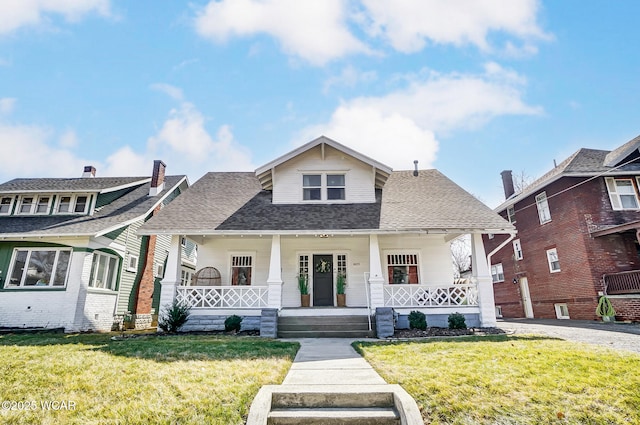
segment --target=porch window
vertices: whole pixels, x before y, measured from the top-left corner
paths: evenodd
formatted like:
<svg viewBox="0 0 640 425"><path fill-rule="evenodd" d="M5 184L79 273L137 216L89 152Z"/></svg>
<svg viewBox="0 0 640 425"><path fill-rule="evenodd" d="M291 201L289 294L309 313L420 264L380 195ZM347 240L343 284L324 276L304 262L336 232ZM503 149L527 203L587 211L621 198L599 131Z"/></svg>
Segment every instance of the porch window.
<svg viewBox="0 0 640 425"><path fill-rule="evenodd" d="M303 276L308 276L309 274L309 255L301 255L299 256L298 275Z"/></svg>
<svg viewBox="0 0 640 425"><path fill-rule="evenodd" d="M0 214L10 214L11 212L12 207L13 203L13 197L2 197L0 200Z"/></svg>
<svg viewBox="0 0 640 425"><path fill-rule="evenodd" d="M388 278L388 282L391 284L419 284L418 255L416 254L387 254Z"/></svg>
<svg viewBox="0 0 640 425"><path fill-rule="evenodd" d="M513 241L514 256L516 260L522 260L523 258L523 254L520 239L517 239Z"/></svg>
<svg viewBox="0 0 640 425"><path fill-rule="evenodd" d="M249 255L234 255L231 259L231 285L235 286L239 285L241 286L252 285L253 256Z"/></svg>
<svg viewBox="0 0 640 425"><path fill-rule="evenodd" d="M68 269L71 254L71 250L67 249L15 249L9 275L9 279L5 287L64 287L67 281Z"/></svg>
<svg viewBox="0 0 640 425"><path fill-rule="evenodd" d="M632 179L622 179L606 178L606 183L613 210L639 209L639 203L633 183Z"/></svg>
<svg viewBox="0 0 640 425"><path fill-rule="evenodd" d="M347 262L346 255L344 254L338 254L337 257L337 267L336 271L338 275L342 275L346 277L347 273Z"/></svg>
<svg viewBox="0 0 640 425"><path fill-rule="evenodd" d="M314 174L312 175L303 175L303 200L321 200L321 185L322 187L321 178L322 176L319 174Z"/></svg>
<svg viewBox="0 0 640 425"><path fill-rule="evenodd" d="M103 289L112 290L116 290L116 282L118 271L118 266L119 262L118 257L102 252L95 251L93 254L93 259L89 283L89 287Z"/></svg>
<svg viewBox="0 0 640 425"><path fill-rule="evenodd" d="M560 269L559 260L556 248L554 248L546 251L550 272L554 273L562 271Z"/></svg>
<svg viewBox="0 0 640 425"><path fill-rule="evenodd" d="M183 268L181 271L181 285L184 286L189 286L192 284L192 280L193 274L192 270Z"/></svg>
<svg viewBox="0 0 640 425"><path fill-rule="evenodd" d="M551 221L550 211L547 199L546 192L542 192L536 196L536 203L538 211L539 218L540 224L544 224Z"/></svg>
<svg viewBox="0 0 640 425"><path fill-rule="evenodd" d="M502 282L504 281L504 275L502 262L491 266L491 271L492 279L493 283Z"/></svg>

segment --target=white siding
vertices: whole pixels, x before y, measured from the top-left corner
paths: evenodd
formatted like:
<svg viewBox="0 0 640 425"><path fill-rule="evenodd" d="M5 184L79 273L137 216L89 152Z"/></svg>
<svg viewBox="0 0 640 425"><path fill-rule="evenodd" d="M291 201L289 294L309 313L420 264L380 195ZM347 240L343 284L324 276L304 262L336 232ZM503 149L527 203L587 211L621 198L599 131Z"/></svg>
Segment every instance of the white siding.
<svg viewBox="0 0 640 425"><path fill-rule="evenodd" d="M336 202L359 203L375 202L375 193L374 172L371 166L331 147L325 145L325 157L322 161L320 145L276 167L274 172L273 203L282 203L289 204L302 202L302 175L314 172L321 173L330 172L345 173L346 193L346 200Z"/></svg>
<svg viewBox="0 0 640 425"><path fill-rule="evenodd" d="M204 243L199 246L198 259L198 269L206 267L215 267L220 272L222 285L230 285L231 279L231 266L230 262L232 254L254 254L252 285L256 286L267 286L268 270L270 261L271 241L271 236L260 237L219 237L205 238Z"/></svg>

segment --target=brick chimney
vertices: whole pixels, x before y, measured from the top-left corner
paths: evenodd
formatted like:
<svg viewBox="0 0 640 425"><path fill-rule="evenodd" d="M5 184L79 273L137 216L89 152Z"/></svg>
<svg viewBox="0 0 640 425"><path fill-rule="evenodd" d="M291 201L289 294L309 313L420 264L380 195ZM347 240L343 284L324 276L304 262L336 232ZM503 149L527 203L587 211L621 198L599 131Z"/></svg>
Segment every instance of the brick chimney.
<svg viewBox="0 0 640 425"><path fill-rule="evenodd" d="M163 190L165 185L164 181L166 165L163 161L159 160L154 160L153 172L151 182L151 188L150 186L149 196L155 196Z"/></svg>
<svg viewBox="0 0 640 425"><path fill-rule="evenodd" d="M91 178L95 177L96 172L96 168L93 166L89 165L84 167L82 178Z"/></svg>
<svg viewBox="0 0 640 425"><path fill-rule="evenodd" d="M505 198L505 199L509 199L515 192L512 174L512 170L505 170L501 172L501 173Z"/></svg>

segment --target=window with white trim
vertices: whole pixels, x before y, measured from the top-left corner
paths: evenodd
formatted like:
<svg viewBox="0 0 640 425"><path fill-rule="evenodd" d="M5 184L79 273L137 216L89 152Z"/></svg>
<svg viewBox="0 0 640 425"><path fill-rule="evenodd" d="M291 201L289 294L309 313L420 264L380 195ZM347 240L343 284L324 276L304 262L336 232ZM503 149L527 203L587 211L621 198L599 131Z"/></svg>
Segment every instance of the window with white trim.
<svg viewBox="0 0 640 425"><path fill-rule="evenodd" d="M56 211L59 214L82 214L86 213L89 205L89 197L86 195L71 195L66 194L58 196Z"/></svg>
<svg viewBox="0 0 640 425"><path fill-rule="evenodd" d="M507 208L507 213L508 221L513 224L517 223L516 222L515 213L515 208L513 205Z"/></svg>
<svg viewBox="0 0 640 425"><path fill-rule="evenodd" d="M336 256L337 262L336 261L337 266L336 271L338 275L342 275L346 277L347 275L347 258L345 254L339 254Z"/></svg>
<svg viewBox="0 0 640 425"><path fill-rule="evenodd" d="M129 254L127 266L127 271L132 272L137 272L138 265L139 261L139 257L137 255Z"/></svg>
<svg viewBox="0 0 640 425"><path fill-rule="evenodd" d="M339 174L324 173L320 174L303 174L303 201L333 201L346 200L346 178L345 174Z"/></svg>
<svg viewBox="0 0 640 425"><path fill-rule="evenodd" d="M514 257L517 260L522 260L523 258L523 254L520 239L513 240Z"/></svg>
<svg viewBox="0 0 640 425"><path fill-rule="evenodd" d="M181 285L184 286L188 286L192 285L192 282L193 272L191 269L187 269L183 268L181 271Z"/></svg>
<svg viewBox="0 0 640 425"><path fill-rule="evenodd" d="M253 267L253 255L232 255L231 260L231 285L236 286L252 285Z"/></svg>
<svg viewBox="0 0 640 425"><path fill-rule="evenodd" d="M415 253L400 253L398 254L387 254L387 260L388 280L389 284L419 284L419 268L418 255Z"/></svg>
<svg viewBox="0 0 640 425"><path fill-rule="evenodd" d="M303 200L309 200L313 201L322 199L321 195L322 187L322 175L318 174L304 174L303 177Z"/></svg>
<svg viewBox="0 0 640 425"><path fill-rule="evenodd" d="M634 186L632 178L619 179L608 177L605 180L611 203L613 209L616 210L639 209L640 204Z"/></svg>
<svg viewBox="0 0 640 425"><path fill-rule="evenodd" d="M345 174L327 174L326 178L327 180L327 200L345 200Z"/></svg>
<svg viewBox="0 0 640 425"><path fill-rule="evenodd" d="M554 304L555 312L556 310L556 315L557 319L570 319L569 310L568 311L568 306L565 302L561 304Z"/></svg>
<svg viewBox="0 0 640 425"><path fill-rule="evenodd" d="M503 317L502 308L501 306L497 305L495 307L496 316L497 318L501 318Z"/></svg>
<svg viewBox="0 0 640 425"><path fill-rule="evenodd" d="M99 289L116 290L116 281L118 272L119 258L113 255L98 251L94 251L91 271L89 283L89 287Z"/></svg>
<svg viewBox="0 0 640 425"><path fill-rule="evenodd" d="M22 214L32 214L34 209L36 200L34 196L24 196L20 198L19 213Z"/></svg>
<svg viewBox="0 0 640 425"><path fill-rule="evenodd" d="M49 212L49 208L51 201L51 196L39 196L35 210L36 215L37 214L46 214Z"/></svg>
<svg viewBox="0 0 640 425"><path fill-rule="evenodd" d="M156 271L155 276L158 278L163 278L164 276L164 264L157 264L156 267Z"/></svg>
<svg viewBox="0 0 640 425"><path fill-rule="evenodd" d="M546 251L547 258L549 266L550 272L552 273L561 272L560 267L559 260L556 248L553 248Z"/></svg>
<svg viewBox="0 0 640 425"><path fill-rule="evenodd" d="M535 197L537 206L540 224L544 224L551 221L551 216L547 198L546 192L542 192Z"/></svg>
<svg viewBox="0 0 640 425"><path fill-rule="evenodd" d="M309 276L309 255L304 254L299 256L298 271L298 275L301 276Z"/></svg>
<svg viewBox="0 0 640 425"><path fill-rule="evenodd" d="M491 271L492 279L493 283L502 282L504 281L504 275L502 262L491 266Z"/></svg>
<svg viewBox="0 0 640 425"><path fill-rule="evenodd" d="M13 196L9 196L5 197L1 197L0 200L0 214L4 215L9 214L10 214L12 209L14 198Z"/></svg>
<svg viewBox="0 0 640 425"><path fill-rule="evenodd" d="M6 288L37 287L65 287L68 274L71 251L70 249L36 248L19 248L14 250Z"/></svg>

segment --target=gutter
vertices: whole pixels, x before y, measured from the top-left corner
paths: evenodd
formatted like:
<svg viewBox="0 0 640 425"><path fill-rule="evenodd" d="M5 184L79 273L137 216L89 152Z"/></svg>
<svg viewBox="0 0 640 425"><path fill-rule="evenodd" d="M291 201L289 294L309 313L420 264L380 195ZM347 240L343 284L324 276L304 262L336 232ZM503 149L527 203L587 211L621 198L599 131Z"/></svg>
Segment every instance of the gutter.
<svg viewBox="0 0 640 425"><path fill-rule="evenodd" d="M493 250L487 255L487 262L489 266L490 269L491 266L491 260L492 256L496 254L497 252L503 248L509 243L515 239L517 235L517 231L516 233L512 233L510 237L504 241Z"/></svg>

